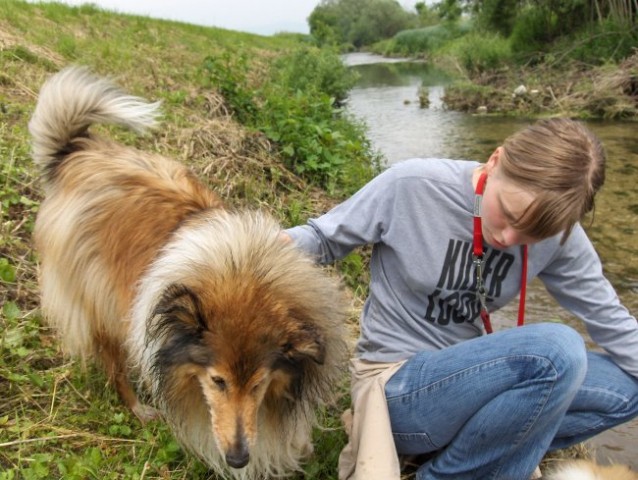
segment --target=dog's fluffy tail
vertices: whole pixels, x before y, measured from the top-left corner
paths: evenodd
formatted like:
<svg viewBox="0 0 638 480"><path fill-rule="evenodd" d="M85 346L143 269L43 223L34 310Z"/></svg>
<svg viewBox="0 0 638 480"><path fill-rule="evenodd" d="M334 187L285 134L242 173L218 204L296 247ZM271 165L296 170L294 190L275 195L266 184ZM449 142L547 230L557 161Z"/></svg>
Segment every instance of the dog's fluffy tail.
<svg viewBox="0 0 638 480"><path fill-rule="evenodd" d="M29 130L32 137L33 159L43 169L45 183L51 181L55 175L57 167L65 156L75 150L71 142L76 138L85 136L89 126L96 123L107 124L118 124L134 130L140 133L156 125L159 103L149 103L141 98L129 95L121 90L108 80L92 75L87 68L74 66L65 69L52 77L42 88L34 113L29 124Z"/></svg>
<svg viewBox="0 0 638 480"><path fill-rule="evenodd" d="M548 480L638 480L638 475L627 466L623 465L616 465L602 466L592 461L582 460L577 460L568 462L559 466L555 471L546 476Z"/></svg>

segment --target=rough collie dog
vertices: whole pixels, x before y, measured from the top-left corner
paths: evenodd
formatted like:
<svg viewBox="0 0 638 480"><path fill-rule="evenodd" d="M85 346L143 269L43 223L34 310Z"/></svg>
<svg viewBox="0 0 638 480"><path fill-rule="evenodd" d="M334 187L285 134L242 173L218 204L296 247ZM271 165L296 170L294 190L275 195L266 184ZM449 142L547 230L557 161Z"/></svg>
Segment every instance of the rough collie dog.
<svg viewBox="0 0 638 480"><path fill-rule="evenodd" d="M618 465L602 466L586 459L567 462L559 467L547 477L550 480L638 480L638 475L625 465Z"/></svg>
<svg viewBox="0 0 638 480"><path fill-rule="evenodd" d="M332 400L347 354L344 327L346 308L340 287L293 246L279 240L280 226L265 213L230 211L182 165L160 156L144 153L95 136L87 130L92 123L118 124L140 131L154 125L158 106L124 93L107 80L95 77L84 68L70 67L45 83L29 126L35 162L41 167L45 194L36 222L35 241L41 258L40 277L43 312L69 353L101 362L124 402L144 421L158 411L170 425L179 442L221 474L248 479L282 475L299 468L299 462L311 452L310 437L317 407ZM151 405L142 404L130 382L135 378L141 398Z"/></svg>

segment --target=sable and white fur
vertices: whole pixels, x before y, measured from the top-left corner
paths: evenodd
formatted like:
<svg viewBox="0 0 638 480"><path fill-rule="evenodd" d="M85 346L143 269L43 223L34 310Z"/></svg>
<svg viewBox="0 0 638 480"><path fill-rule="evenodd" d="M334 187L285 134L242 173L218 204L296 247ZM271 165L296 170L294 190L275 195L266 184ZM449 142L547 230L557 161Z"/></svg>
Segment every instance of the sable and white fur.
<svg viewBox="0 0 638 480"><path fill-rule="evenodd" d="M588 460L577 460L566 462L558 467L546 477L549 480L638 480L638 474L625 465L615 465L603 466Z"/></svg>
<svg viewBox="0 0 638 480"><path fill-rule="evenodd" d="M45 196L36 221L35 242L41 258L40 273L42 308L48 321L58 332L65 350L84 359L100 360L125 403L142 419L151 418L157 408L182 444L220 473L247 480L282 475L298 469L300 461L311 452L310 437L317 407L331 401L340 381L347 352L344 325L346 307L339 285L296 248L281 241L279 224L266 214L249 211L230 211L181 164L158 155L148 154L95 136L87 130L93 123L118 124L141 132L154 125L159 105L128 95L106 80L94 76L85 69L73 66L55 75L43 86L30 126L34 160L42 169ZM136 378L139 392L152 406L141 404L130 382Z"/></svg>

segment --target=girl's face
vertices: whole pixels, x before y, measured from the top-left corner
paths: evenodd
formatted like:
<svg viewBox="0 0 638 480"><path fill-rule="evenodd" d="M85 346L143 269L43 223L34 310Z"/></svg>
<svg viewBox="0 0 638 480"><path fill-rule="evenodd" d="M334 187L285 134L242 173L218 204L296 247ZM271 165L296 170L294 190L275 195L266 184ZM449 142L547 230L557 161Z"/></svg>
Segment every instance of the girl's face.
<svg viewBox="0 0 638 480"><path fill-rule="evenodd" d="M535 198L534 194L520 187L506 178L500 170L499 156L503 147L499 147L492 155L486 164L485 171L488 176L484 191L482 203L482 230L484 241L493 247L499 249L504 249L512 246L536 243L538 239L531 238L513 227L512 223L522 215Z"/></svg>

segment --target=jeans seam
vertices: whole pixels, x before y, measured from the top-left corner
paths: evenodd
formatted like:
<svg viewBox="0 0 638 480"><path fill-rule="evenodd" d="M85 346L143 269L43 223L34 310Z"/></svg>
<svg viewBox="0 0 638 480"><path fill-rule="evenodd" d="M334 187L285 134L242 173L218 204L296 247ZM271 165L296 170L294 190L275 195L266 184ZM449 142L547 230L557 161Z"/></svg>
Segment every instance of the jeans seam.
<svg viewBox="0 0 638 480"><path fill-rule="evenodd" d="M612 392L607 389L595 387L581 387L582 390L586 390L592 392L598 392L603 393L606 395L612 396L618 399L622 402L622 408L615 411L620 411L627 412L630 402L629 398L616 392ZM594 431L598 431L601 425L603 425L606 423L601 419L595 424L590 424L584 429L572 432L572 437L587 435L588 432Z"/></svg>
<svg viewBox="0 0 638 480"><path fill-rule="evenodd" d="M557 370L552 361L544 357L535 357L546 361L551 367L554 373L553 377L551 379L551 383L546 390L544 395L541 399L541 401L537 403L537 408L532 416L530 416L530 420L523 427L512 444L514 448L510 450L515 452L521 442L529 433L533 426L537 421L545 407L550 396L554 389L558 377ZM497 478L501 470L505 465L507 458L503 457L495 470L493 478Z"/></svg>
<svg viewBox="0 0 638 480"><path fill-rule="evenodd" d="M391 397L386 396L386 402L389 403L408 397L426 390L434 390L440 388L441 385L448 382L449 380L463 376L473 372L479 372L490 366L495 365L504 361L530 358L536 360L547 361L552 367L554 374L550 380L556 382L557 373L556 369L552 362L544 356L534 355L512 355L510 356L504 356L470 367L447 376L435 382L403 394Z"/></svg>
<svg viewBox="0 0 638 480"><path fill-rule="evenodd" d="M630 399L627 397L616 392L610 391L609 389L594 387L580 387L584 391L602 393L606 395L614 397L620 400L623 404L623 408L626 409L628 404L630 403Z"/></svg>

